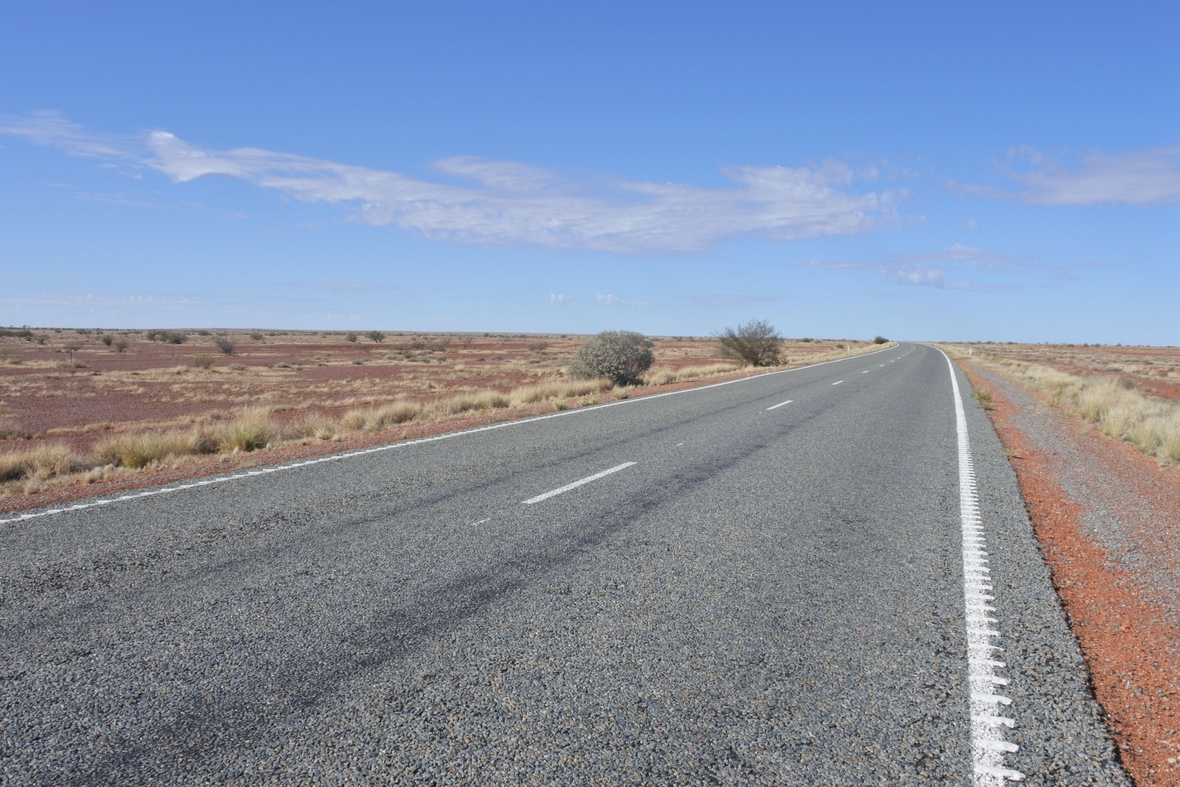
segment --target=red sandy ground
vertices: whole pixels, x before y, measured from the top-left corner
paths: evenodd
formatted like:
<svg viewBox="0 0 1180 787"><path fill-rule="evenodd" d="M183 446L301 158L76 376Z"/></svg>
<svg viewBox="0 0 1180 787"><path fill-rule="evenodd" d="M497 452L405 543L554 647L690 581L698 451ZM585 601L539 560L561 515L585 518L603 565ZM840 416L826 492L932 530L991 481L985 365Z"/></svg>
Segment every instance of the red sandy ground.
<svg viewBox="0 0 1180 787"><path fill-rule="evenodd" d="M1149 599L1156 595L1135 576L1119 569L1115 558L1086 536L1080 526L1087 502L1069 499L1058 482L1061 458L1041 449L1015 426L1016 405L966 364L962 364L974 386L991 391L995 408L990 415L1004 444L1015 452L1012 461L1036 532L1072 628L1090 668L1096 696L1105 710L1126 768L1138 785L1180 786L1180 632L1174 612ZM1108 478L1120 480L1136 492L1124 504L1149 509L1156 527L1131 534L1136 548L1167 555L1168 543L1180 536L1180 474L1174 467L1162 471L1153 459L1141 455L1127 443L1113 440L1071 418L1065 427L1083 456ZM1066 419L1060 413L1048 410L1040 417Z"/></svg>

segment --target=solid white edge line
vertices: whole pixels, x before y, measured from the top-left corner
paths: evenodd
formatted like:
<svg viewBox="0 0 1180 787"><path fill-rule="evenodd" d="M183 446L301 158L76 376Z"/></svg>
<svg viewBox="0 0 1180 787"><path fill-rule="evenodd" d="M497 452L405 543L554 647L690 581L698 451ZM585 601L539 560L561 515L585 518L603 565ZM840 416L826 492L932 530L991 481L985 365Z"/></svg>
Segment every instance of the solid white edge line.
<svg viewBox="0 0 1180 787"><path fill-rule="evenodd" d="M950 374L954 404L957 441L964 583L965 620L968 650L968 677L973 766L973 786L978 787L998 787L1008 781L1023 781L1026 774L1005 767L1004 755L1018 751L1019 746L1003 740L1004 729L1014 726L1013 720L993 714L998 706L1009 707L1013 701L1005 696L993 693L993 687L1008 685L1008 681L995 673L1002 663L991 659L992 650L999 650L991 638L1000 638L996 618L978 614L981 588L991 589L988 569L982 565L986 562L986 550L965 411L953 361L944 353Z"/></svg>
<svg viewBox="0 0 1180 787"><path fill-rule="evenodd" d="M766 408L767 411L773 410L786 405L792 403L793 400L788 400L771 406Z"/></svg>
<svg viewBox="0 0 1180 787"><path fill-rule="evenodd" d="M541 494L523 501L522 504L527 505L531 505L542 501L602 478L637 464L635 461L629 461L608 469Z"/></svg>
<svg viewBox="0 0 1180 787"><path fill-rule="evenodd" d="M887 352L895 347L794 368L758 374L703 386L613 402L587 407L509 421L410 440L406 440L284 464L269 466L265 472L279 472L376 453L407 448L416 445L444 440L556 418L574 416L611 407L638 404L665 397L687 394L776 375L789 374L871 355L877 352ZM156 495L181 491L178 486L157 489L95 500L73 506L71 510L83 510L114 502L128 501ZM5 519L0 519L0 525L20 522L64 512L65 508L27 512ZM202 480L199 485L216 485L251 476L248 471Z"/></svg>

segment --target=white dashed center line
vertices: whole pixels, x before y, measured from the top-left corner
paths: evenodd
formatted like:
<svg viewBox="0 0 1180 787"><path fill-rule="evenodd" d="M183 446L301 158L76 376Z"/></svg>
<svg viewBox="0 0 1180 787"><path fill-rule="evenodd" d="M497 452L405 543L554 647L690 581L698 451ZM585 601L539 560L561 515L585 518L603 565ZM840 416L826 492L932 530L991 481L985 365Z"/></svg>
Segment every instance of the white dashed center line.
<svg viewBox="0 0 1180 787"><path fill-rule="evenodd" d="M794 400L787 400L783 402L766 408L767 411L773 410L783 406L790 403Z"/></svg>
<svg viewBox="0 0 1180 787"><path fill-rule="evenodd" d="M844 380L840 380L833 383L832 382L832 386L838 385L842 383L843 381Z"/></svg>
<svg viewBox="0 0 1180 787"><path fill-rule="evenodd" d="M637 464L636 462L630 461L616 466L593 475L592 475L526 500L522 504L527 505L531 505L571 490Z"/></svg>

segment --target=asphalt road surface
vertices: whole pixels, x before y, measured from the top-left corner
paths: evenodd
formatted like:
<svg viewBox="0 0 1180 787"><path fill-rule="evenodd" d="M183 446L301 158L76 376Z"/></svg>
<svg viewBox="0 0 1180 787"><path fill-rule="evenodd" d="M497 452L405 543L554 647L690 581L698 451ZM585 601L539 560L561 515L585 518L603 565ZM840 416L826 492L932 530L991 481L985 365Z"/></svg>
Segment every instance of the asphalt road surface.
<svg viewBox="0 0 1180 787"><path fill-rule="evenodd" d="M678 393L553 414L544 418L93 504L0 522L0 781L3 785L392 784L728 785L993 784L1126 784L998 440L962 376L959 419L948 359L932 347L904 345L870 355Z"/></svg>

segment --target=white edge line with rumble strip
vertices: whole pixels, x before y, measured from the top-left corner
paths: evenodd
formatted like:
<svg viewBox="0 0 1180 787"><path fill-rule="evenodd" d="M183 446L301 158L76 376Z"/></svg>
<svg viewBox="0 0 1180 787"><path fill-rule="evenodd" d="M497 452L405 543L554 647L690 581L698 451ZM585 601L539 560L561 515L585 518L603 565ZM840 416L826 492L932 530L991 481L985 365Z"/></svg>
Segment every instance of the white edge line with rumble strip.
<svg viewBox="0 0 1180 787"><path fill-rule="evenodd" d="M578 480L557 488L523 501L523 505L532 505L602 478L637 464L635 461L630 461Z"/></svg>
<svg viewBox="0 0 1180 787"><path fill-rule="evenodd" d="M998 644L1000 634L995 608L988 603L994 599L982 522L965 413L953 362L944 354L950 371L955 411L958 457L964 591L970 694L969 700L972 742L973 786L978 787L998 787L1009 781L1023 781L1026 774L1004 766L1004 754L1017 752L1019 747L1003 739L1004 730L1014 728L1016 721L1000 714L1012 703L1011 699L999 693L1009 682L996 672L1006 665L993 657L1003 650Z"/></svg>
<svg viewBox="0 0 1180 787"><path fill-rule="evenodd" d="M25 513L0 520L0 525L11 524L37 518L56 515L163 494L168 494L203 486L215 485L268 473L284 471L388 451L404 449L416 445L444 440L556 418L574 416L611 407L638 404L665 397L686 394L766 377L797 372L864 357L880 352L888 352L896 347L835 359L797 368L764 373L703 386L613 402L573 410L569 410L420 438L402 441L294 462L266 467L108 498L103 498L73 505Z"/></svg>

